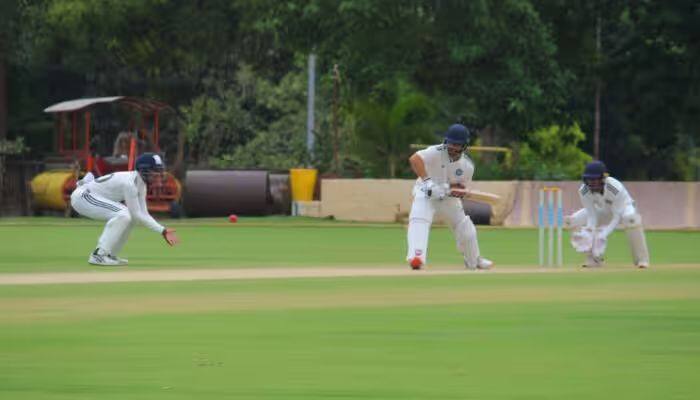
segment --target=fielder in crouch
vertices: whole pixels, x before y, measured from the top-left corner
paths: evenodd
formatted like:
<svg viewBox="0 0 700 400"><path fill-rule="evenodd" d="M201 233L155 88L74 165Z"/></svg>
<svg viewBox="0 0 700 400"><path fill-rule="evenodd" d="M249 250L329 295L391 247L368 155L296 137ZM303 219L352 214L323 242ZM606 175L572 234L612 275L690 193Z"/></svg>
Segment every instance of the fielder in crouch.
<svg viewBox="0 0 700 400"><path fill-rule="evenodd" d="M649 268L649 256L641 217L636 208L635 203L621 182L614 178L608 176L606 166L600 161L595 161L586 165L583 175L583 183L579 190L579 196L584 207L571 215L565 218L564 225L572 230L571 241L574 248L578 251L584 253L587 257L584 267L597 267L602 265L608 237L618 225L626 229L627 236L635 266L642 268Z"/></svg>
<svg viewBox="0 0 700 400"><path fill-rule="evenodd" d="M154 231L162 235L166 242L172 246L180 242L174 230L162 226L148 213L146 199L147 185L161 185L164 165L159 155L146 153L137 158L135 162L135 171L118 172L102 176L95 179L90 172L79 182L77 187L71 195L71 205L80 214L91 219L106 220L106 224L102 234L98 240L97 247L89 257L88 263L96 265L109 266L127 265L128 260L118 256L135 224L139 222Z"/></svg>
<svg viewBox="0 0 700 400"><path fill-rule="evenodd" d="M480 256L475 227L469 216L465 215L461 199L467 193L465 189L472 179L474 168L472 161L464 154L469 140L469 132L462 124L454 124L448 128L443 144L431 146L415 153L409 159L412 169L418 177L413 190L414 199L409 217L408 238L408 251L407 260L413 269L419 269L426 264L429 233L434 214L439 213L446 219L455 238L458 250L463 254L465 266L469 269L487 269L493 266L492 262Z"/></svg>

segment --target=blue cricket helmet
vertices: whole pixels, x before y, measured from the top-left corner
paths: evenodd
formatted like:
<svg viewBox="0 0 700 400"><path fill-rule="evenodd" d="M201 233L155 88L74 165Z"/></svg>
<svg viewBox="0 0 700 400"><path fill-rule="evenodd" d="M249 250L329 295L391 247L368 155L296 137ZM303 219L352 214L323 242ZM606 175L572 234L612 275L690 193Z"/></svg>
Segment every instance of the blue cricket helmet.
<svg viewBox="0 0 700 400"><path fill-rule="evenodd" d="M160 155L153 153L144 153L135 160L135 169L142 175L152 172L163 172L165 168L164 163Z"/></svg>
<svg viewBox="0 0 700 400"><path fill-rule="evenodd" d="M582 177L584 180L589 179L601 179L607 176L607 169L605 165L602 161L597 160L589 163L585 166L584 172Z"/></svg>
<svg viewBox="0 0 700 400"><path fill-rule="evenodd" d="M445 143L450 144L458 144L466 146L469 142L470 137L470 133L468 129L464 125L460 124L454 124L450 126L445 134Z"/></svg>

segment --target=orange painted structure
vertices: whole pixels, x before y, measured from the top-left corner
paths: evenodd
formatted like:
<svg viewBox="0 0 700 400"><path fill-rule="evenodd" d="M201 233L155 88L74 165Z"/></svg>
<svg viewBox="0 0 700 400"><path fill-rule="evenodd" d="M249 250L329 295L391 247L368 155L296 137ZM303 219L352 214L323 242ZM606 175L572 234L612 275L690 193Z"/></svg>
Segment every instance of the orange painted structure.
<svg viewBox="0 0 700 400"><path fill-rule="evenodd" d="M45 204L40 200L36 205L40 208L55 209L63 204L68 208L70 194L76 186L76 176L91 172L97 177L119 171L133 170L135 161L139 154L137 141L149 143L152 151L160 154L160 117L162 113L173 110L170 106L158 101L136 97L115 96L111 97L87 98L64 101L48 107L43 111L55 115L55 132L56 150L61 162L78 166L74 174L53 174L50 178L38 176L39 180L63 179L59 184L44 185L53 188L61 188L61 193L50 194L50 198L63 197L64 202L52 201ZM120 157L97 154L91 149L92 134L91 129L94 109L104 104L115 104L126 110L131 117L126 132L138 132L129 136L128 153ZM170 173L166 173L161 186L149 186L147 195L148 207L151 212L171 212L173 205L179 203L182 191L180 182ZM35 192L35 198L41 199L43 195ZM146 129L149 122L151 129Z"/></svg>

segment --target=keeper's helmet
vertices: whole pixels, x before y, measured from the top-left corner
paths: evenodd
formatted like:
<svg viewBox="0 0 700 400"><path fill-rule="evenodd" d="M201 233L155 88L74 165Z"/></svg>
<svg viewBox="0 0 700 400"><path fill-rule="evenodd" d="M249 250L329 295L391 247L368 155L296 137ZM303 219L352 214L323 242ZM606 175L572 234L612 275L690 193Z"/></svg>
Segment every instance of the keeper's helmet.
<svg viewBox="0 0 700 400"><path fill-rule="evenodd" d="M135 160L135 168L144 181L148 184L152 182L154 177L158 176L162 177L165 167L164 163L160 155L153 153L144 153Z"/></svg>
<svg viewBox="0 0 700 400"><path fill-rule="evenodd" d="M582 178L584 182L590 189L594 191L598 191L602 190L604 183L604 179L608 176L607 169L604 163L601 161L596 160L589 163L585 166L584 172Z"/></svg>

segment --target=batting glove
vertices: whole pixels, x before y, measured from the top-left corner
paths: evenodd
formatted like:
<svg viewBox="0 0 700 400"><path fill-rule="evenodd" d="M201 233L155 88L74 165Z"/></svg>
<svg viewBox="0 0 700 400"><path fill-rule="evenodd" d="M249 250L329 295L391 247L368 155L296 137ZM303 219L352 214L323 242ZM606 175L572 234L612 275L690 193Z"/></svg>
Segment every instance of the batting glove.
<svg viewBox="0 0 700 400"><path fill-rule="evenodd" d="M427 178L423 180L423 190L426 194L426 196L432 198L442 200L449 194L445 186L435 183L431 178Z"/></svg>

